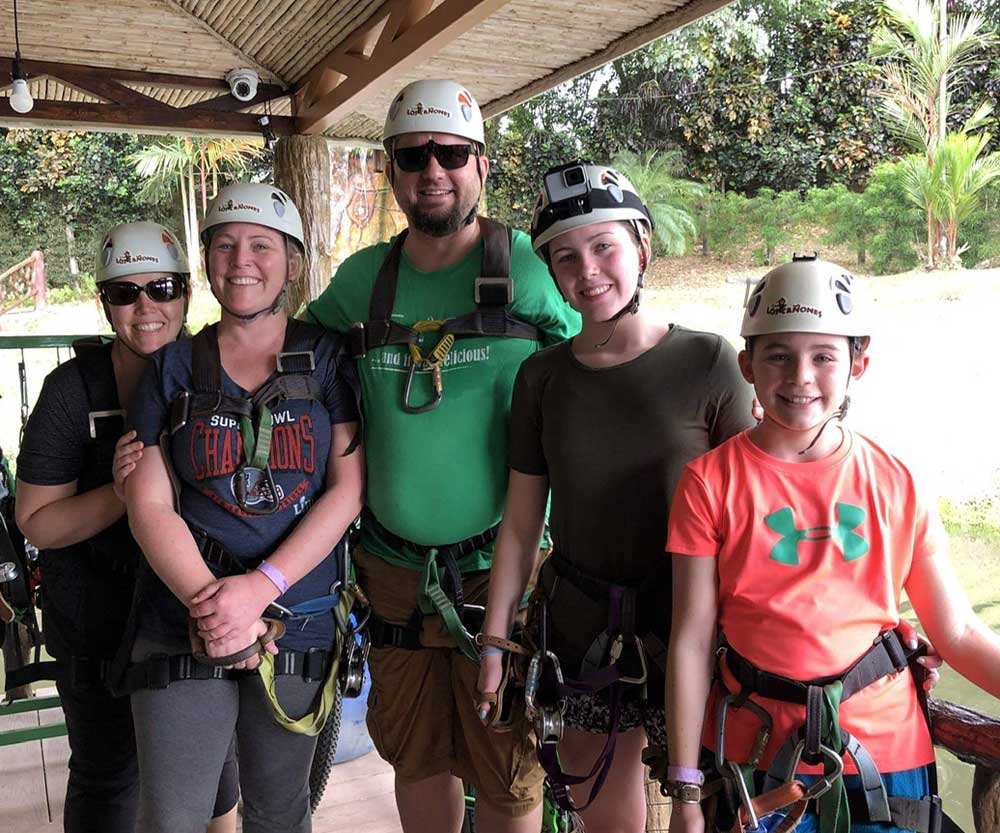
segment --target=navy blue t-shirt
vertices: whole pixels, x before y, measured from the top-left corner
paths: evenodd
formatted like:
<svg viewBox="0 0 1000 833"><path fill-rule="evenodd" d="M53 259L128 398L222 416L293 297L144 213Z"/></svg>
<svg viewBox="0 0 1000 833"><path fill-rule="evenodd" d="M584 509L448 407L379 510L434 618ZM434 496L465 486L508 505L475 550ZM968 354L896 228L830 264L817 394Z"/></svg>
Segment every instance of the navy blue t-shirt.
<svg viewBox="0 0 1000 833"><path fill-rule="evenodd" d="M180 483L180 514L196 534L199 530L220 543L248 569L252 569L277 548L324 490L334 424L357 421L356 398L344 375L352 372L349 359L338 358L339 338L318 328L302 324L306 342L314 344L315 378L321 390L322 402L305 399L284 400L272 405L273 429L269 456L279 507L273 514L253 515L240 507L234 491L238 471L245 462L239 420L223 413L190 418L186 425L170 436L171 463ZM158 445L161 433L169 428L171 404L183 391L192 391L192 339L167 345L153 357L132 403L128 419L145 446ZM154 596L139 625L159 633L186 634L186 610L160 581L151 576L147 591ZM333 553L277 600L286 607L328 594L338 576L336 559ZM303 651L311 647L330 648L334 634L333 616L326 612L304 623L294 623L279 644L282 648ZM247 399L251 395L221 370L224 394Z"/></svg>

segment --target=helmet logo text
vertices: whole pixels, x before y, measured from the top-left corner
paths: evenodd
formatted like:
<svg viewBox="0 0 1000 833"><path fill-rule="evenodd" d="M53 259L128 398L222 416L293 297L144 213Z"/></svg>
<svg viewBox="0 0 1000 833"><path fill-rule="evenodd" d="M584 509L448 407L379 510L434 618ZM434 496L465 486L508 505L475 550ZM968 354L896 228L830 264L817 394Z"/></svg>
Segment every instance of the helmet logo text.
<svg viewBox="0 0 1000 833"><path fill-rule="evenodd" d="M406 110L407 115L413 116L434 115L440 115L450 119L452 115L450 111L434 106L425 106L422 102L418 102L415 106Z"/></svg>
<svg viewBox="0 0 1000 833"><path fill-rule="evenodd" d="M218 206L216 210L220 213L223 212L243 210L248 210L256 213L260 213L260 209L258 206L241 202L234 202L231 198L228 201Z"/></svg>
<svg viewBox="0 0 1000 833"><path fill-rule="evenodd" d="M116 264L147 263L159 263L159 258L153 256L142 254L132 254L127 250L114 259Z"/></svg>
<svg viewBox="0 0 1000 833"><path fill-rule="evenodd" d="M784 297L781 297L773 304L767 307L766 311L768 315L803 314L808 314L816 316L818 318L822 318L822 310L817 308L796 303L789 305Z"/></svg>

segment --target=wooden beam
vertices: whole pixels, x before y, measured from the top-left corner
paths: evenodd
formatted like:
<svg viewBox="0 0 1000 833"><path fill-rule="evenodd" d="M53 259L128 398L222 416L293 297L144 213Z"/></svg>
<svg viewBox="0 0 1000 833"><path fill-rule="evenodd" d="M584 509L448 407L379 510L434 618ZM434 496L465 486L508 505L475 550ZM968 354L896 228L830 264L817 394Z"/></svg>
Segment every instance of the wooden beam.
<svg viewBox="0 0 1000 833"><path fill-rule="evenodd" d="M410 0L390 0L385 6L390 17L369 58L365 58L356 52L357 45L363 43L367 30L383 24L386 16L380 11L369 20L364 31L360 31L318 63L299 89L310 96L308 101L298 94L298 132L306 134L321 133L357 108L358 104L419 64L438 53L441 49L504 6L509 0L445 0L435 8L418 17L413 10L428 10L430 4L423 0L416 0L416 8ZM333 88L324 90L315 82L322 73L331 68L344 76ZM340 58L348 56L361 65L356 72L346 73ZM392 18L400 19L398 26Z"/></svg>
<svg viewBox="0 0 1000 833"><path fill-rule="evenodd" d="M186 134L260 136L259 115L218 111L193 107L178 109L163 105L152 107L66 102L36 101L32 110L26 114L16 113L10 106L9 99L3 97L0 101L0 123L5 126L58 128L63 129L116 129L125 132L140 132ZM294 121L291 117L271 116L269 121L276 135L283 136L293 133Z"/></svg>
<svg viewBox="0 0 1000 833"><path fill-rule="evenodd" d="M507 95L482 105L483 118L494 117L560 84L580 76L640 48L733 2L733 0L693 0L687 5L663 15L650 23L623 36L603 49L569 65L563 67Z"/></svg>
<svg viewBox="0 0 1000 833"><path fill-rule="evenodd" d="M238 112L290 94L284 88L271 84L259 84L256 98L251 102L241 102L229 94L229 86L223 79L192 77L37 61L22 61L29 78L47 77L106 102L100 104L71 102L37 101L30 114L14 114L7 99L0 99L0 116L30 122L44 122L46 126L98 128L102 126L172 132L225 133L244 135L259 135L258 115ZM140 86L151 86L174 90L218 90L219 96L181 108L171 106L125 86L123 81ZM273 116L270 121L277 135L289 135L292 131L292 118ZM13 58L0 56L0 78L11 72Z"/></svg>

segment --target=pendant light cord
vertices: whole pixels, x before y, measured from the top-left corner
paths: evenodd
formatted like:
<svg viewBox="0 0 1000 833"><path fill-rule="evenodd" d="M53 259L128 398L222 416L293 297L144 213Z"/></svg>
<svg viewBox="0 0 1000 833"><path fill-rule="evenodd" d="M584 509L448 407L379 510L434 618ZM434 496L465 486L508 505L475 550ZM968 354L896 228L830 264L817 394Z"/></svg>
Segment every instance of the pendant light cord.
<svg viewBox="0 0 1000 833"><path fill-rule="evenodd" d="M17 4L17 0L13 0L15 32L16 56L19 61L20 59L19 34Z"/></svg>

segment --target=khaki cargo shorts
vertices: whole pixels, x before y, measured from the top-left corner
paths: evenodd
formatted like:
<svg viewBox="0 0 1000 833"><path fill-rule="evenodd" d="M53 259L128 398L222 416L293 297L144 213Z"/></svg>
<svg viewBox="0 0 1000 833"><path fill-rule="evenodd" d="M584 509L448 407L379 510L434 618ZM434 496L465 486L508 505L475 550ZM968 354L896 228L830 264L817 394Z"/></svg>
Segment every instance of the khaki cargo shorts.
<svg viewBox="0 0 1000 833"><path fill-rule="evenodd" d="M494 732L484 727L477 714L478 667L454 649L454 644L437 615L424 618L422 640L428 647L420 651L395 648L372 649L369 658L371 685L367 715L367 726L378 753L393 766L397 777L404 782L416 782L447 771L473 785L497 810L517 817L530 811L540 802L544 774L537 760L533 735L521 709L510 732ZM415 609L420 573L393 565L356 547L353 554L359 582L378 616L389 623L406 624ZM465 603L485 605L489 575L485 572L467 576L464 585Z"/></svg>

